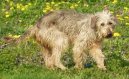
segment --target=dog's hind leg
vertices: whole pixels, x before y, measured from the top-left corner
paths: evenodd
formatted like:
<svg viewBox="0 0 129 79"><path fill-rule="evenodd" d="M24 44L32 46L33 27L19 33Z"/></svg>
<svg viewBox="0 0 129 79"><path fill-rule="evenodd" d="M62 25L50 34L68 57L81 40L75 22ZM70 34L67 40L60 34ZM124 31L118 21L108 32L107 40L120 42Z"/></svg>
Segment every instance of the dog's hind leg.
<svg viewBox="0 0 129 79"><path fill-rule="evenodd" d="M44 47L42 50L42 52L44 60L46 67L51 68L53 69L54 67L54 63L52 59L51 60L52 53L50 49L49 51L49 49Z"/></svg>
<svg viewBox="0 0 129 79"><path fill-rule="evenodd" d="M61 62L61 55L64 51L65 53L65 51L68 47L68 39L63 37L64 36L60 36L59 39L58 38L55 42L55 45L52 50L52 58L54 61L55 66L63 70L67 69L66 68Z"/></svg>

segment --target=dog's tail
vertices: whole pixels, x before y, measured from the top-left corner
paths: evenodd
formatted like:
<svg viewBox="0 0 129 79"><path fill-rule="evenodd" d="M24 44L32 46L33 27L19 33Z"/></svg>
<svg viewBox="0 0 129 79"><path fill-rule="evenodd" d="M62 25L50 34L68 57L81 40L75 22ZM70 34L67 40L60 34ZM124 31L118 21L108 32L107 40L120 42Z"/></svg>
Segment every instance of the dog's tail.
<svg viewBox="0 0 129 79"><path fill-rule="evenodd" d="M0 46L0 50L1 50L8 46L12 45L16 45L23 41L24 41L29 38L35 36L36 33L38 29L36 26L32 26L34 27L29 28L25 33L18 38L17 39L13 39L9 42L5 44L1 45Z"/></svg>

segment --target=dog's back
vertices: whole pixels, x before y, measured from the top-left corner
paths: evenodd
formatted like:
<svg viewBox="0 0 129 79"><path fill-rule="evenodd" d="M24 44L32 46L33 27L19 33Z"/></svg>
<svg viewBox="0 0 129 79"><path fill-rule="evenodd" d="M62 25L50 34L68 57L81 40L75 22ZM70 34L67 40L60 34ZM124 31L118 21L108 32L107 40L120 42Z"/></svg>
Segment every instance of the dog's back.
<svg viewBox="0 0 129 79"><path fill-rule="evenodd" d="M84 21L85 17L88 21L88 16L85 14L79 13L73 10L62 10L58 11L54 11L49 13L44 16L43 17L40 22L41 22L39 26L40 27L44 29L45 28L57 27L55 28L57 29L62 32L63 32L70 37L75 37L79 34L82 29L82 25L79 24L79 21L81 24L81 21Z"/></svg>

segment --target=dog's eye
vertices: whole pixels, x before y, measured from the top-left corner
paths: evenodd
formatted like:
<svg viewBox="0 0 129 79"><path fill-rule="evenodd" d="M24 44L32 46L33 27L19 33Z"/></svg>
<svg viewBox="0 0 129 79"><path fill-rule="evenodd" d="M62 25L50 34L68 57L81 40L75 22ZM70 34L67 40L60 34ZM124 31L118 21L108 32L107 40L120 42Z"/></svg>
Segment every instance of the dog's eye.
<svg viewBox="0 0 129 79"><path fill-rule="evenodd" d="M104 26L106 24L102 23L101 22L101 26Z"/></svg>
<svg viewBox="0 0 129 79"><path fill-rule="evenodd" d="M114 23L110 22L107 24L111 25Z"/></svg>

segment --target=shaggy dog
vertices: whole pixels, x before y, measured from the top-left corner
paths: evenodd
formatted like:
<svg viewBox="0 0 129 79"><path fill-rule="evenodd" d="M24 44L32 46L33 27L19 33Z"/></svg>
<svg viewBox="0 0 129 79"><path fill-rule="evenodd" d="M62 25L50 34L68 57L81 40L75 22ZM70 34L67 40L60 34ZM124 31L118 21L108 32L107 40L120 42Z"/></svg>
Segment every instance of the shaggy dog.
<svg viewBox="0 0 129 79"><path fill-rule="evenodd" d="M107 10L103 10L102 12L98 12L94 14L85 14L79 13L75 11L69 10L58 10L60 11L56 11L50 12L39 19L36 24L32 27L22 36L14 41L15 43L19 43L21 41L29 37L34 37L37 42L41 45L42 49L43 56L45 63L45 64L48 68L52 68L57 67L63 70L67 68L62 64L60 60L61 58L61 54L67 50L70 45L73 45L73 56L75 64L75 68L77 68L79 69L84 67L84 60L87 54L88 55L89 55L96 61L98 68L105 70L106 70L106 67L104 65L104 60L105 58L101 49L101 44L104 38L108 38L112 37L114 28L116 23L115 20L114 16Z"/></svg>

